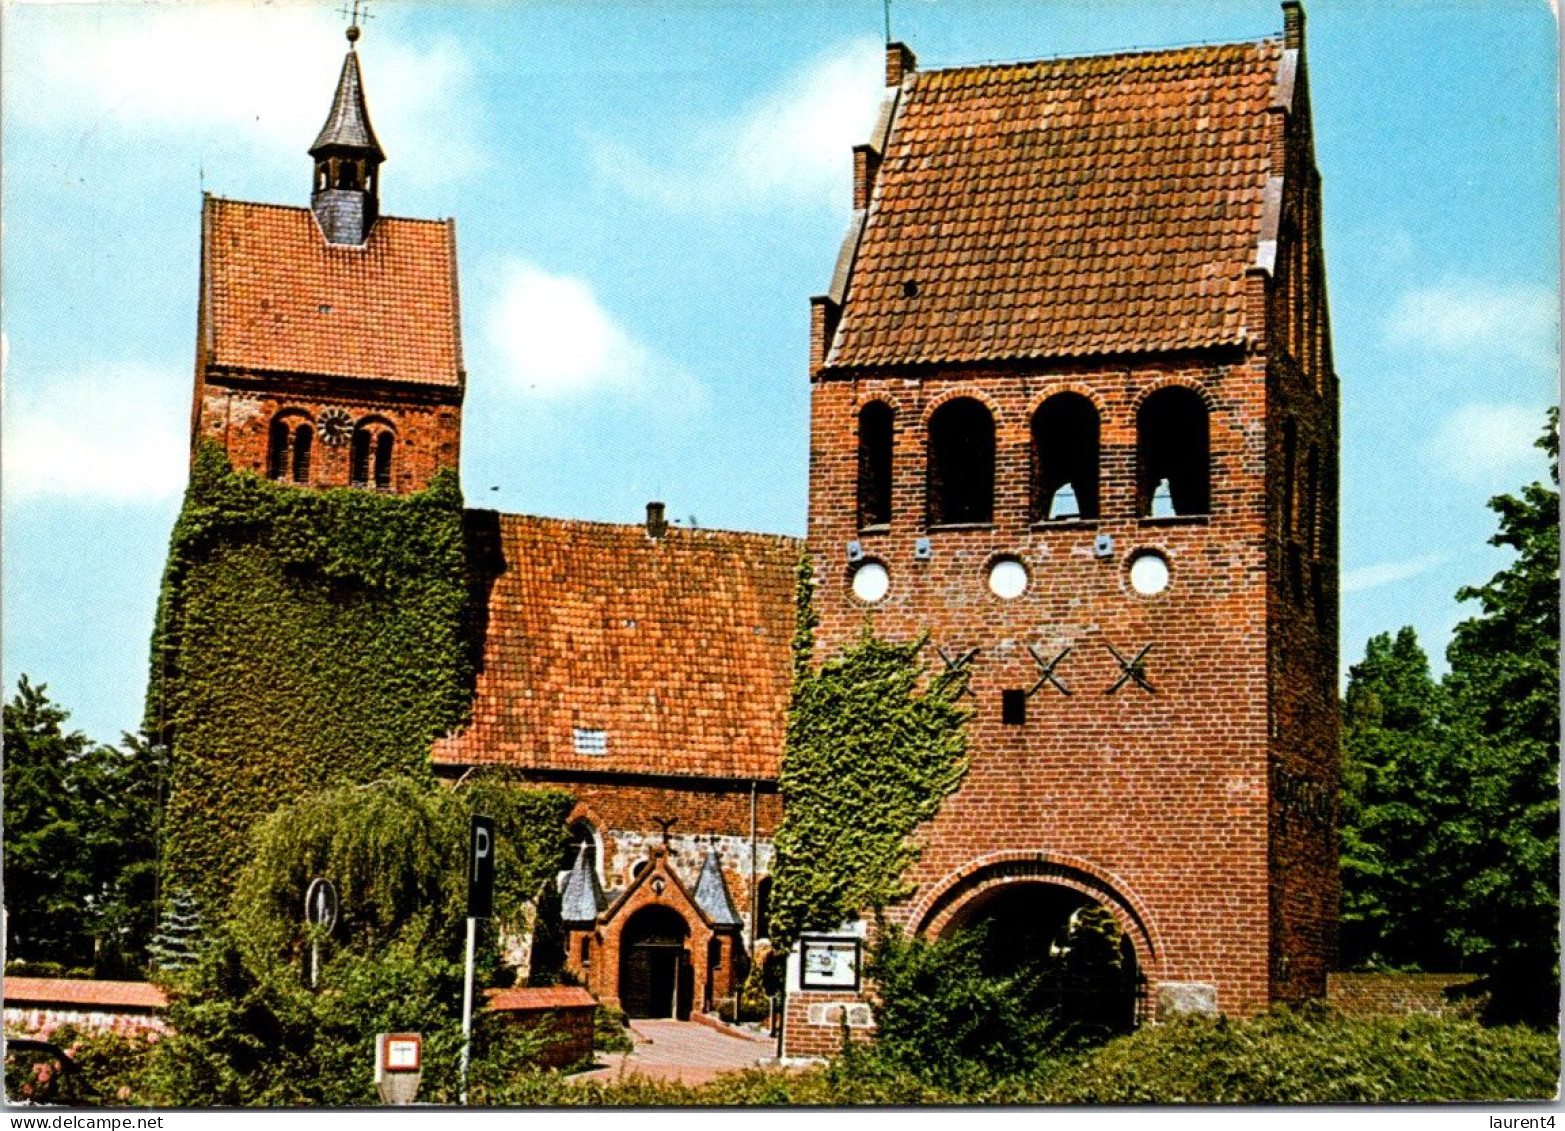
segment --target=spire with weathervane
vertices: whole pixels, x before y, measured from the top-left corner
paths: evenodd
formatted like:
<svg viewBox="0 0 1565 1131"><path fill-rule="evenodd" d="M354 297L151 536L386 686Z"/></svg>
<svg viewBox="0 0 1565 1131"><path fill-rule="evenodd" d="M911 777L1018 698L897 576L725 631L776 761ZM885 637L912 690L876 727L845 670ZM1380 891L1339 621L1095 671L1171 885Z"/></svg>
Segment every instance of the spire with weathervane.
<svg viewBox="0 0 1565 1131"><path fill-rule="evenodd" d="M386 159L370 123L355 45L359 37L360 0L353 0L347 37L349 46L328 118L308 153L316 160L311 206L323 233L330 243L356 245L366 243L378 215L379 166Z"/></svg>

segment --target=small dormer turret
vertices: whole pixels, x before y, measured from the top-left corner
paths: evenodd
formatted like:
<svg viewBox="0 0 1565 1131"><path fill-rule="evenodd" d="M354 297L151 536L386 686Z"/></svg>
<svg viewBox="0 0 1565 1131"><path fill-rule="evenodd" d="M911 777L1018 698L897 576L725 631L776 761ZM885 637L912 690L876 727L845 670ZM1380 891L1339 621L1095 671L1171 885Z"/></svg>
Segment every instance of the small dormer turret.
<svg viewBox="0 0 1565 1131"><path fill-rule="evenodd" d="M366 242L378 216L379 166L386 160L369 120L355 45L360 33L356 24L348 28L349 48L327 119L309 152L315 161L311 206L325 237L330 243L358 245Z"/></svg>

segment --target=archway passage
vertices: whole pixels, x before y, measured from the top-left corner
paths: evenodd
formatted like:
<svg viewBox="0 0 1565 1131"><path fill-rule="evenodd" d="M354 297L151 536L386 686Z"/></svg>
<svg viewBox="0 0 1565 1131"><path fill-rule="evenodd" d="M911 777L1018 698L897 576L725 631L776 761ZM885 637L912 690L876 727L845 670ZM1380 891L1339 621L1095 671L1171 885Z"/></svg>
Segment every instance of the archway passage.
<svg viewBox="0 0 1565 1131"><path fill-rule="evenodd" d="M620 937L619 995L621 1006L628 1016L635 1018L688 1018L693 998L693 973L688 948L689 929L683 918L671 908L659 905L649 905L636 912L626 923Z"/></svg>
<svg viewBox="0 0 1565 1131"><path fill-rule="evenodd" d="M953 918L945 930L946 937L981 930L980 964L985 974L1015 978L1018 990L1026 994L1037 1009L1049 1011L1074 1037L1094 1038L1128 1032L1137 1024L1142 987L1134 948L1109 911L1084 893L1060 885L1026 881L1000 885L983 892Z"/></svg>

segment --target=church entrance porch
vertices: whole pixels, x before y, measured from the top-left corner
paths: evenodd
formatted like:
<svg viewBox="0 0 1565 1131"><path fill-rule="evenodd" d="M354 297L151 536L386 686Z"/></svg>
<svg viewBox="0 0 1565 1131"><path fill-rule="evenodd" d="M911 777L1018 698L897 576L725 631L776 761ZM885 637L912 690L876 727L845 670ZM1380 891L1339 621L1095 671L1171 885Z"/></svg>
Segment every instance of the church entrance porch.
<svg viewBox="0 0 1565 1131"><path fill-rule="evenodd" d="M692 1004L693 970L688 947L689 930L683 918L668 906L650 905L639 910L627 920L620 937L619 999L626 1014L633 1018L688 1018Z"/></svg>

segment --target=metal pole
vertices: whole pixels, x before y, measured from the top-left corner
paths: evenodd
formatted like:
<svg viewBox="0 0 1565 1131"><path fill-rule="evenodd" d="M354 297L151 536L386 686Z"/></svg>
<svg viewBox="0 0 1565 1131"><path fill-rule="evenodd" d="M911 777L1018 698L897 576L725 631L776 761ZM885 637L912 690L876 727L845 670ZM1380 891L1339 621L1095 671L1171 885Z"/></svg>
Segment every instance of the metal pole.
<svg viewBox="0 0 1565 1131"><path fill-rule="evenodd" d="M476 919L470 916L467 920L466 957L463 1008L463 1041L460 1064L460 1103L465 1107L468 1102L468 1078L470 1061L472 1005L475 953Z"/></svg>

